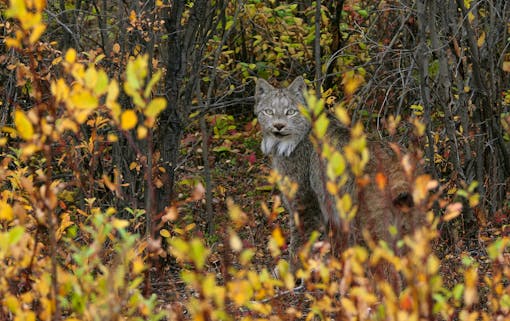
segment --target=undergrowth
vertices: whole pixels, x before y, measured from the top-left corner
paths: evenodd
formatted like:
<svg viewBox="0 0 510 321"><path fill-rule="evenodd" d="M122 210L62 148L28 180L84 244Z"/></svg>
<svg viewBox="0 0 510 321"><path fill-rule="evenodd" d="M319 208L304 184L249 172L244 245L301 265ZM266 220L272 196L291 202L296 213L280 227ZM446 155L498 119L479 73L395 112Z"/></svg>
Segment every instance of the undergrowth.
<svg viewBox="0 0 510 321"><path fill-rule="evenodd" d="M396 241L406 254L396 255L385 243L365 242L332 256L328 238L315 233L300 251L302 267L294 276L289 270L285 213L275 191L283 186L277 173L271 172L255 146L259 139L254 121L241 128L229 115L218 115L207 120L213 131L211 163L217 165L213 195L216 234L203 234L203 182L198 171L189 166L179 185L182 193L159 216L156 237L144 231L151 208L119 206L116 200L122 198L123 174L116 169L112 156L114 144L121 138L129 142L149 141L158 115L166 106L164 99L153 95L161 72L148 77L148 56L130 57L121 85L99 67L100 57L79 55L73 48L56 57L51 64L60 74L48 77L37 63L48 50L37 41L45 28L42 17L43 4L39 1L14 2L6 16L19 22L18 30L5 43L21 57L11 67L20 71L19 86L30 84L31 102L15 107L10 125L2 128L0 174L0 320L332 320L502 320L508 317L510 308L508 247L510 242L505 225L487 227L488 234L480 240L480 256L475 256L461 248L456 252L443 248L438 225L461 218L461 200L476 208L477 199L473 187L467 187L453 197L444 193L442 187L428 175L414 175L413 199L428 222L413 234ZM351 152L342 156L354 167L366 158L366 138L362 127L357 125L352 128ZM402 289L396 293L387 280L374 278L369 267L385 260L397 270L403 279ZM146 158L141 157L129 167L143 179L158 184L158 174ZM325 127L321 100L310 104L315 137L320 143ZM345 210L343 219L348 220L356 211L349 196L337 197L337 206ZM333 164L329 181L332 194L345 173ZM120 91L132 102L134 109L124 109L119 102ZM322 154L326 160L338 159L340 150ZM339 118L345 117L345 108L340 104L334 108ZM411 169L410 158L403 153L401 163ZM184 137L192 147L198 135ZM420 121L415 121L416 135L421 136ZM201 159L192 156L191 165Z"/></svg>

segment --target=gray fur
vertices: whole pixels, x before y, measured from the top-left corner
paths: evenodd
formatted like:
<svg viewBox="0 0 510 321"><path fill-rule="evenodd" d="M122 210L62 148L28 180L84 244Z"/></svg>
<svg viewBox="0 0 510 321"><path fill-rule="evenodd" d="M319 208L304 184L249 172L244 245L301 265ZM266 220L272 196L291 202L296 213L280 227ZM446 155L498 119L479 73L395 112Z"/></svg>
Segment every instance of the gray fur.
<svg viewBox="0 0 510 321"><path fill-rule="evenodd" d="M372 183L359 192L352 174L348 174L347 181L342 191L352 195L353 203L358 206L358 212L354 223L349 229L355 232L345 235L335 204L335 199L326 191L326 179L324 175L325 164L315 150L309 138L311 124L297 109L305 104L303 93L306 87L303 77L298 77L286 88L275 88L263 79L259 79L256 86L254 111L260 124L263 137L261 147L264 154L271 156L273 167L283 176L298 184L297 193L290 199L286 191L282 191L285 206L289 212L291 232L290 246L291 265L294 271L298 265L297 250L309 237L313 230L330 230L335 248L340 249L352 242L357 242L361 237L361 230L366 229L375 240L395 241L387 229L391 225L398 227L407 226L407 232L422 223L422 217L410 214L409 209L413 207L412 194L412 180L401 168L399 158L389 145L381 141L368 141L368 147L371 155L365 171L373 182L376 173L383 173L388 179L387 190L382 191ZM350 131L332 118L326 135L339 151L350 141ZM403 199L407 208L406 213L401 213L399 204ZM389 273L385 272L386 277L392 278Z"/></svg>

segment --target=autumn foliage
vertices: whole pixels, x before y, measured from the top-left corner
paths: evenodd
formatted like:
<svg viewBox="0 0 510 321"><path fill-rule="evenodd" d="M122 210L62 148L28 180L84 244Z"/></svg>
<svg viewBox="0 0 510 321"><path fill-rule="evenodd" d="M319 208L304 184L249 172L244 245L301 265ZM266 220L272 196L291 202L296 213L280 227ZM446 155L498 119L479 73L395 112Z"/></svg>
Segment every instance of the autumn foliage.
<svg viewBox="0 0 510 321"><path fill-rule="evenodd" d="M504 1L443 1L403 1L347 1L323 2L322 6L306 1L155 1L127 3L13 0L0 3L3 40L0 46L1 79L0 156L0 320L503 320L510 315L508 201L510 118L510 57L508 43L510 8ZM289 194L295 186L271 170L259 150L260 137L251 110L254 78L287 80L303 74L317 90L310 93L308 115L313 123L311 137L327 163L328 191L336 198L342 221L348 223L358 211L351 200L362 195L340 195L345 166L351 167L361 188L366 184L363 168L369 156L366 142L372 134L407 147L398 158L413 180L413 202L427 223L405 239L394 231L398 254L385 242L374 242L365 230L364 242L332 255L329 239L316 232L300 251L301 269L292 275L288 261L288 227L278 190ZM344 151L336 151L322 139L328 125L327 111L350 127L352 139ZM392 265L402 278L402 288L396 291L387 280L375 278L369 268L382 261ZM447 38L448 27L423 14L430 9L463 31ZM389 184L383 173L375 178L381 191ZM353 233L346 223L344 233Z"/></svg>

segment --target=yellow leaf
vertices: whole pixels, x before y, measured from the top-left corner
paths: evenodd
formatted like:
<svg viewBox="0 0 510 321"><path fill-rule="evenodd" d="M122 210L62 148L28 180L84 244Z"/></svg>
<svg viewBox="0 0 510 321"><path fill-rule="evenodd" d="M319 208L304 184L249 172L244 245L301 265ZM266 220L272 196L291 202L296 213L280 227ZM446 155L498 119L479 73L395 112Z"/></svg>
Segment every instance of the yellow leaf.
<svg viewBox="0 0 510 321"><path fill-rule="evenodd" d="M135 274L139 274L140 273L144 270L145 270L145 266L143 260L140 258L138 257L133 260L133 271Z"/></svg>
<svg viewBox="0 0 510 321"><path fill-rule="evenodd" d="M108 142L112 142L113 143L118 141L118 136L116 134L110 133L107 136L107 140Z"/></svg>
<svg viewBox="0 0 510 321"><path fill-rule="evenodd" d="M285 243L285 238L284 238L280 228L278 227L274 229L272 233L272 238L276 243L278 247L282 247Z"/></svg>
<svg viewBox="0 0 510 321"><path fill-rule="evenodd" d="M70 92L69 88L65 82L64 79L59 79L55 82L51 82L51 92L57 102L62 102L67 100L69 96L69 92Z"/></svg>
<svg viewBox="0 0 510 321"><path fill-rule="evenodd" d="M144 114L149 117L157 117L159 113L165 109L167 104L166 100L165 99L161 97L157 97L151 101L147 107L144 111Z"/></svg>
<svg viewBox="0 0 510 321"><path fill-rule="evenodd" d="M480 195L478 193L474 193L476 194L471 195L468 200L469 202L469 206L473 208L479 204Z"/></svg>
<svg viewBox="0 0 510 321"><path fill-rule="evenodd" d="M241 306L247 303L251 298L253 294L253 289L249 281L245 280L238 280L227 283L227 292L232 301L238 306Z"/></svg>
<svg viewBox="0 0 510 321"><path fill-rule="evenodd" d="M124 130L129 130L135 127L138 121L136 113L132 110L125 110L121 115L121 128Z"/></svg>
<svg viewBox="0 0 510 321"><path fill-rule="evenodd" d="M7 307L10 312L17 313L20 307L20 305L16 297L12 295L8 294L7 294L2 303L3 303L4 306Z"/></svg>
<svg viewBox="0 0 510 321"><path fill-rule="evenodd" d="M74 222L72 222L69 214L67 213L65 213L60 217L61 221L60 225L58 228L56 232L56 236L57 240L60 240L65 230L70 226L74 225Z"/></svg>
<svg viewBox="0 0 510 321"><path fill-rule="evenodd" d="M170 233L169 231L165 229L161 229L159 232L159 233L162 237L166 238L170 237Z"/></svg>
<svg viewBox="0 0 510 321"><path fill-rule="evenodd" d="M502 67L503 71L508 72L510 72L510 61L504 61Z"/></svg>
<svg viewBox="0 0 510 321"><path fill-rule="evenodd" d="M235 204L231 198L227 198L227 206L230 219L234 224L237 228L241 227L245 225L248 219L248 217L247 216L237 204Z"/></svg>
<svg viewBox="0 0 510 321"><path fill-rule="evenodd" d="M21 138L25 139L23 140L29 140L33 138L34 132L32 124L29 119L25 114L24 112L20 110L16 110L14 113L14 120L17 132Z"/></svg>
<svg viewBox="0 0 510 321"><path fill-rule="evenodd" d="M4 41L7 47L10 48L21 48L21 42L19 38L14 38L6 37Z"/></svg>
<svg viewBox="0 0 510 321"><path fill-rule="evenodd" d="M411 105L410 107L413 111L415 115L419 116L423 115L423 113L424 109L422 105L416 104Z"/></svg>
<svg viewBox="0 0 510 321"><path fill-rule="evenodd" d="M477 299L478 299L477 290L477 282L478 278L477 269L475 268L468 268L470 269L466 270L464 275L465 279L465 283L464 300L467 307L469 307L475 303L476 303Z"/></svg>
<svg viewBox="0 0 510 321"><path fill-rule="evenodd" d="M66 130L70 130L75 133L78 131L78 125L72 120L68 118L64 118L61 120L62 119L57 120L56 126L57 130L61 133L65 131Z"/></svg>
<svg viewBox="0 0 510 321"><path fill-rule="evenodd" d="M38 41L44 31L45 31L46 27L44 24L38 24L32 31L29 38L29 43L32 44L33 44Z"/></svg>
<svg viewBox="0 0 510 321"><path fill-rule="evenodd" d="M89 91L84 89L85 88L78 87L77 89L73 90L73 94L71 94L70 99L71 102L74 107L81 109L93 109L97 107L98 105L98 101L97 97L93 96Z"/></svg>
<svg viewBox="0 0 510 321"><path fill-rule="evenodd" d="M119 88L118 84L116 80L112 80L108 86L107 93L106 101L106 105L111 111L113 119L117 122L119 121L119 118L121 114L121 108L117 101L118 96L119 92Z"/></svg>
<svg viewBox="0 0 510 321"><path fill-rule="evenodd" d="M480 36L477 41L477 45L479 48L483 46L484 42L485 44L486 33L482 31L481 35Z"/></svg>
<svg viewBox="0 0 510 321"><path fill-rule="evenodd" d="M112 222L112 224L115 228L120 229L121 229L125 228L129 226L129 221L125 220L117 219L114 218Z"/></svg>
<svg viewBox="0 0 510 321"><path fill-rule="evenodd" d="M429 255L426 265L427 265L427 271L428 275L436 275L436 274L440 267L440 261L437 257L433 255Z"/></svg>
<svg viewBox="0 0 510 321"><path fill-rule="evenodd" d="M4 201L0 201L0 220L2 220L11 221L14 217L12 208L8 203Z"/></svg>
<svg viewBox="0 0 510 321"><path fill-rule="evenodd" d="M344 86L344 92L347 97L349 97L353 95L357 90L361 84L365 81L364 77L360 74L358 74L353 71L349 71L343 75L342 82L341 82Z"/></svg>
<svg viewBox="0 0 510 321"><path fill-rule="evenodd" d="M438 183L437 181L431 179L431 175L426 174L418 176L415 180L415 187L413 190L413 199L415 203L419 203L423 201L427 196L429 191L437 187Z"/></svg>
<svg viewBox="0 0 510 321"><path fill-rule="evenodd" d="M186 232L192 231L194 228L195 230L196 224L194 223L192 223L187 225L186 226L184 229Z"/></svg>
<svg viewBox="0 0 510 321"><path fill-rule="evenodd" d="M32 155L39 150L38 146L37 146L34 144L29 144L25 146L24 146L22 150L22 156L24 157L28 157Z"/></svg>
<svg viewBox="0 0 510 321"><path fill-rule="evenodd" d="M76 54L76 50L72 48L71 48L66 52L65 57L66 62L71 63L71 64L75 62L77 53Z"/></svg>
<svg viewBox="0 0 510 321"><path fill-rule="evenodd" d="M87 119L90 113L91 113L91 109L86 109L82 110L77 110L73 115L75 119L79 124L83 124Z"/></svg>
<svg viewBox="0 0 510 321"><path fill-rule="evenodd" d="M334 183L330 181L328 181L326 185L326 188L329 194L331 195L335 195L337 194L339 189L338 188L337 184Z"/></svg>
<svg viewBox="0 0 510 321"><path fill-rule="evenodd" d="M107 92L109 88L108 83L108 77L105 71L101 70L97 73L97 80L94 88L94 93L97 95L102 95Z"/></svg>
<svg viewBox="0 0 510 321"><path fill-rule="evenodd" d="M98 77L98 73L94 66L90 66L85 72L84 83L87 88L94 88L96 84Z"/></svg>
<svg viewBox="0 0 510 321"><path fill-rule="evenodd" d="M355 304L349 299L345 297L341 298L341 304L347 314L350 314L355 315L357 311Z"/></svg>
<svg viewBox="0 0 510 321"><path fill-rule="evenodd" d="M131 10L130 13L129 18L131 25L135 26L137 19L136 12L133 10Z"/></svg>
<svg viewBox="0 0 510 321"><path fill-rule="evenodd" d="M351 210L352 206L352 200L350 194L346 193L345 193L340 200L337 201L337 208L340 208L340 212L343 213L347 213Z"/></svg>
<svg viewBox="0 0 510 321"><path fill-rule="evenodd" d="M140 140L146 139L148 131L147 127L143 126L138 126L137 129L137 138Z"/></svg>
<svg viewBox="0 0 510 321"><path fill-rule="evenodd" d="M348 113L346 108L341 105L340 105L336 107L335 108L335 115L339 121L340 120L344 125L350 125L351 121Z"/></svg>
<svg viewBox="0 0 510 321"><path fill-rule="evenodd" d="M26 14L27 10L26 8L25 1L23 0L11 0L10 3L9 9L5 11L6 17L10 18L18 16L22 16Z"/></svg>
<svg viewBox="0 0 510 321"><path fill-rule="evenodd" d="M105 58L106 58L106 55L102 54L99 54L94 60L94 64L96 64L96 65L100 62Z"/></svg>
<svg viewBox="0 0 510 321"><path fill-rule="evenodd" d="M46 4L46 0L34 0L32 3L37 12L40 12L45 8Z"/></svg>
<svg viewBox="0 0 510 321"><path fill-rule="evenodd" d="M118 97L119 93L119 87L117 81L114 79L113 79L108 86L108 90L106 99L106 103L108 107L110 107L109 104L116 101Z"/></svg>
<svg viewBox="0 0 510 321"><path fill-rule="evenodd" d="M229 238L229 243L231 248L234 252L238 252L242 250L243 246L242 242L240 238L237 233L233 232L231 232L231 234Z"/></svg>
<svg viewBox="0 0 510 321"><path fill-rule="evenodd" d="M24 320L27 321L36 321L36 316L34 312L32 311L27 311L25 315L24 316Z"/></svg>
<svg viewBox="0 0 510 321"><path fill-rule="evenodd" d="M137 162L131 162L129 166L129 169L132 170L138 167L139 166Z"/></svg>

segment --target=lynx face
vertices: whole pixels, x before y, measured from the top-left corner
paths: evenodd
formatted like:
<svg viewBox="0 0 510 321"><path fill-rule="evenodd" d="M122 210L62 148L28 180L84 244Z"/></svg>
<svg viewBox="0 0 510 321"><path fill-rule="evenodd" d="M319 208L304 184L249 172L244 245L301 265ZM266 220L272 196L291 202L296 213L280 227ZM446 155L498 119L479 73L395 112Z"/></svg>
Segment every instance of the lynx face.
<svg viewBox="0 0 510 321"><path fill-rule="evenodd" d="M264 80L260 79L257 82L255 97L256 101L255 107L255 111L262 129L263 137L261 148L264 154L269 154L283 156L290 156L297 146L308 134L310 130L310 124L304 116L299 111L299 106L304 104L303 90L306 88L303 78L299 77L288 87L283 89L276 89Z"/></svg>

